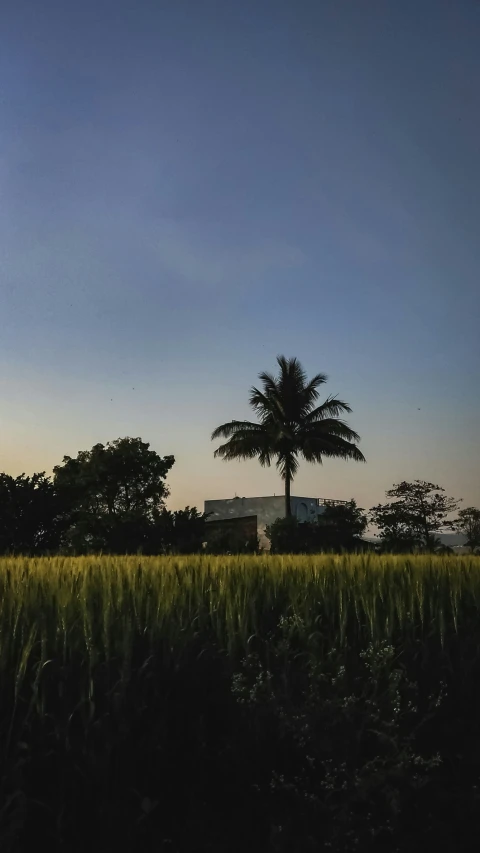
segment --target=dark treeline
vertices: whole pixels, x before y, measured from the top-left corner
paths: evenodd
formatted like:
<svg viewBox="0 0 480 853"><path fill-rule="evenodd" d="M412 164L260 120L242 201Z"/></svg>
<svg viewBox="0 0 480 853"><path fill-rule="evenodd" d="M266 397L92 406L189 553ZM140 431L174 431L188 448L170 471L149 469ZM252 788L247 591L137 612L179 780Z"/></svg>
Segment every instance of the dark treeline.
<svg viewBox="0 0 480 853"><path fill-rule="evenodd" d="M316 522L302 523L291 517L277 520L267 531L272 545L272 550L277 553L306 553L374 550L384 553L451 553L452 549L443 543L438 534L445 532L457 532L465 536L465 546L475 553L480 547L480 510L474 507L468 507L458 510L461 501L446 495L443 488L430 482L416 480L397 484L386 492L388 503L375 505L367 512L357 506L354 500L338 506L333 505L327 506ZM367 541L363 538L369 524L373 525L377 533L377 542ZM458 511L457 517L452 519L452 514Z"/></svg>
<svg viewBox="0 0 480 853"><path fill-rule="evenodd" d="M243 541L242 537L227 531L208 534L207 516L194 507L171 511L164 505L170 493L166 479L176 459L170 455L162 457L139 438L126 437L79 452L75 458L65 456L49 478L44 472L14 477L0 473L0 553L29 555L106 553L125 554L200 553L204 548L213 553L256 552L259 540ZM295 517L280 518L266 530L274 553L355 552L375 548L384 552L403 553L419 551L440 552L450 550L439 540L438 533L447 529L463 533L471 550L480 549L480 510L473 507L462 508L455 519L450 518L461 502L446 495L440 486L424 481L398 483L386 493L388 503L377 505L368 512L359 507L353 499L346 504L328 506L314 523L299 522ZM374 525L379 535L377 545L365 541L364 536L369 524Z"/></svg>
<svg viewBox="0 0 480 853"><path fill-rule="evenodd" d="M169 494L166 478L175 461L173 456L161 457L139 438L122 438L104 445L98 443L91 450L79 452L75 458L65 456L62 463L54 468L52 478L42 473L14 477L0 473L0 552L4 554L40 555L58 553L74 554L99 553L195 553L201 549L204 539L205 517L195 507L173 512L166 509L165 502Z"/></svg>

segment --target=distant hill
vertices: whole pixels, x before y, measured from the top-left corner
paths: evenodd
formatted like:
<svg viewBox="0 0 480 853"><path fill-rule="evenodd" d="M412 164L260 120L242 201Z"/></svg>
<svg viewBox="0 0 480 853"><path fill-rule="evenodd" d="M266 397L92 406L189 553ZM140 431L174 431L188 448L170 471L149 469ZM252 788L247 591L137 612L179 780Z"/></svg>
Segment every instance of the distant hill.
<svg viewBox="0 0 480 853"><path fill-rule="evenodd" d="M454 533L439 533L438 536L442 543L450 547L457 547L464 546L466 541L466 537L462 534Z"/></svg>
<svg viewBox="0 0 480 853"><path fill-rule="evenodd" d="M439 533L437 536L443 544L451 548L458 549L462 549L465 545L466 538L463 534L455 533ZM365 541L371 543L376 544L380 541L378 537L365 537Z"/></svg>

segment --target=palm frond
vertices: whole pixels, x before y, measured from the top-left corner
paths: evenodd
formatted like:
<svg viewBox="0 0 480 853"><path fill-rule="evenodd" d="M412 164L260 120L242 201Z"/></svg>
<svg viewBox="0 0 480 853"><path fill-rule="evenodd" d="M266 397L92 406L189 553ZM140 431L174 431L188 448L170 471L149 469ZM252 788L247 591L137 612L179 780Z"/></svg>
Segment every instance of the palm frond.
<svg viewBox="0 0 480 853"><path fill-rule="evenodd" d="M270 412L275 411L274 395L269 393L264 393L254 386L250 390L249 404L262 419Z"/></svg>
<svg viewBox="0 0 480 853"><path fill-rule="evenodd" d="M295 454L280 454L277 459L276 466L280 473L281 477L285 480L288 476L292 481L298 471L299 463Z"/></svg>
<svg viewBox="0 0 480 853"><path fill-rule="evenodd" d="M219 438L228 438L235 435L240 432L245 431L253 432L259 429L259 424L254 422L244 421L232 420L216 428L212 433L211 440L215 440Z"/></svg>
<svg viewBox="0 0 480 853"><path fill-rule="evenodd" d="M325 418L325 419L306 424L301 430L299 434L299 438L315 437L319 438L327 438L330 436L339 437L351 442L356 443L360 441L360 436L342 420L339 418Z"/></svg>
<svg viewBox="0 0 480 853"><path fill-rule="evenodd" d="M353 461L366 463L366 458L356 445L337 437L331 444L331 447L325 449L323 456L330 458L339 458L348 461Z"/></svg>
<svg viewBox="0 0 480 853"><path fill-rule="evenodd" d="M273 420L281 421L285 419L285 413L284 402L278 388L274 387L267 391L263 392L252 386L249 403L264 423L271 417Z"/></svg>
<svg viewBox="0 0 480 853"><path fill-rule="evenodd" d="M274 395L278 393L277 381L273 375L267 372L261 372L258 377L262 383L264 390L264 395Z"/></svg>
<svg viewBox="0 0 480 853"><path fill-rule="evenodd" d="M271 457L266 447L257 444L232 440L218 447L214 453L214 457L221 458L225 461L235 461L252 459L257 458L263 467L269 467L271 463Z"/></svg>
<svg viewBox="0 0 480 853"><path fill-rule="evenodd" d="M222 458L227 461L245 459L258 458L261 464L267 466L271 465L271 452L272 442L268 431L261 425L248 422L241 422L235 421L218 428L215 432L217 437L229 437L228 441L215 450L214 456Z"/></svg>
<svg viewBox="0 0 480 853"><path fill-rule="evenodd" d="M305 416L311 409L313 405L319 397L318 387L319 387L327 381L327 374L319 373L310 380L305 386L301 394L302 398L304 412Z"/></svg>
<svg viewBox="0 0 480 853"><path fill-rule="evenodd" d="M340 458L346 460L361 462L367 461L364 456L355 443L331 432L324 435L311 435L305 438L302 444L301 452L306 461L321 463L322 458Z"/></svg>
<svg viewBox="0 0 480 853"><path fill-rule="evenodd" d="M280 367L280 373L277 381L278 393L278 398L281 403L281 409L285 420L289 422L294 422L300 420L302 416L305 400L305 390L307 382L307 376L297 358L287 359L283 356L279 356L277 360Z"/></svg>
<svg viewBox="0 0 480 853"><path fill-rule="evenodd" d="M334 396L330 396L320 405L308 413L305 417L306 424L322 420L326 418L336 418L343 413L351 413L352 410L348 404Z"/></svg>
<svg viewBox="0 0 480 853"><path fill-rule="evenodd" d="M318 373L310 380L306 386L306 389L311 388L315 390L321 385L326 383L328 380L327 374L323 373Z"/></svg>

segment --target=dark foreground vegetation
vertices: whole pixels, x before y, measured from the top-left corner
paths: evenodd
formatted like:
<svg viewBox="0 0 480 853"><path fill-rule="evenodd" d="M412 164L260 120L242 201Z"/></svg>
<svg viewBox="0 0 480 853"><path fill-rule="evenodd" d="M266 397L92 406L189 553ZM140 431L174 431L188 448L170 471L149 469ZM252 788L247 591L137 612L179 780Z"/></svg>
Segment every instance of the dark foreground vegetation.
<svg viewBox="0 0 480 853"><path fill-rule="evenodd" d="M475 557L382 557L369 555L352 557L108 558L3 559L0 563L0 844L1 853L21 853L42 847L52 853L125 851L303 853L314 851L474 851L480 840L480 560Z"/></svg>

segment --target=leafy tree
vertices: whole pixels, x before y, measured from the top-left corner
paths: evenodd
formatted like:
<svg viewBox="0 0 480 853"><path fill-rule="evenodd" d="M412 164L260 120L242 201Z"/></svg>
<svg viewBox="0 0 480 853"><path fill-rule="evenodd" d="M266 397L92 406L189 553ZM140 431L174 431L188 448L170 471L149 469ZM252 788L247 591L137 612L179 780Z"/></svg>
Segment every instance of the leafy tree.
<svg viewBox="0 0 480 853"><path fill-rule="evenodd" d="M395 504L380 504L370 509L370 522L379 529L381 541L381 550L389 552L410 553L420 545L421 539L410 515L400 503Z"/></svg>
<svg viewBox="0 0 480 853"><path fill-rule="evenodd" d="M368 518L363 509L357 506L356 502L353 498L348 503L339 505L331 504L326 506L324 512L319 516L318 521L320 533L320 542L323 538L324 550L343 551L349 551L354 550L360 545L360 541L368 525Z"/></svg>
<svg viewBox="0 0 480 853"><path fill-rule="evenodd" d="M417 548L422 548L432 551L436 549L438 540L435 534L443 528L453 528L453 522L447 517L458 507L459 501L445 495L443 487L424 481L416 480L410 483L403 481L386 492L386 496L397 500L387 504L379 504L370 510L370 520L380 529L383 550L407 552Z"/></svg>
<svg viewBox="0 0 480 853"><path fill-rule="evenodd" d="M4 473L0 473L0 553L34 555L48 553L57 549L66 523L66 508L57 490L51 480L43 472L27 476L23 474L15 478Z"/></svg>
<svg viewBox="0 0 480 853"><path fill-rule="evenodd" d="M91 450L78 452L76 459L65 455L62 464L54 468L54 483L70 507L71 523L65 538L65 546L78 553L89 551L104 551L112 553L133 553L142 549L149 539L153 525L158 521L169 493L165 479L174 462L174 456L161 457L139 438L126 437L106 444L96 444Z"/></svg>
<svg viewBox="0 0 480 853"><path fill-rule="evenodd" d="M280 370L278 377L264 372L259 375L264 390L252 387L249 403L260 421L254 422L233 420L216 428L212 434L212 440L223 438L229 439L216 450L214 455L226 460L258 458L261 465L269 467L273 458L285 484L285 516L291 517L291 483L299 467L299 455L309 462L322 463L323 458L339 458L364 462L365 458L356 445L360 437L338 416L351 411L350 406L334 397L328 397L321 405L316 405L319 395L317 389L327 381L326 374L319 373L309 381L297 358L287 359L280 355L277 359Z"/></svg>
<svg viewBox="0 0 480 853"><path fill-rule="evenodd" d="M466 545L474 551L480 547L480 509L473 507L467 507L460 510L455 525L456 530L466 536Z"/></svg>
<svg viewBox="0 0 480 853"><path fill-rule="evenodd" d="M270 540L271 545L270 550L272 554L287 554L312 553L312 542L314 535L318 530L316 523L306 522L301 522L294 516L285 516L287 517L275 519L276 521L266 527L265 532L266 537Z"/></svg>
<svg viewBox="0 0 480 853"><path fill-rule="evenodd" d="M271 553L318 553L326 551L332 551L336 552L362 550L364 546L361 536L365 531L368 521L367 516L361 508L357 507L356 502L353 500L343 505L328 506L318 520L301 522L293 516L278 519L266 528L266 536L271 540Z"/></svg>
<svg viewBox="0 0 480 853"><path fill-rule="evenodd" d="M184 510L170 511L164 508L152 529L147 548L149 553L168 553L191 554L201 552L206 538L205 525L208 514L201 513L194 507L187 506Z"/></svg>

